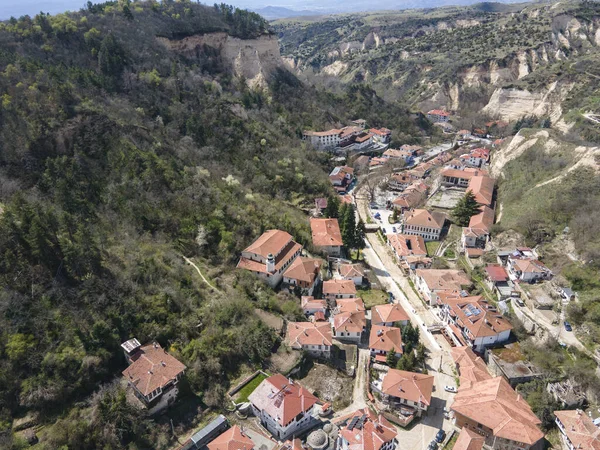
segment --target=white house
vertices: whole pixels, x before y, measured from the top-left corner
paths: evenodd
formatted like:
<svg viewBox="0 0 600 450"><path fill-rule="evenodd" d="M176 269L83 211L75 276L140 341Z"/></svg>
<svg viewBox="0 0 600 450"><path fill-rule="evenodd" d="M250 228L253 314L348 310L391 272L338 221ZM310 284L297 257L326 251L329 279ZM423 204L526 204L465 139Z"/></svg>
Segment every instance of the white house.
<svg viewBox="0 0 600 450"><path fill-rule="evenodd" d="M383 403L387 405L390 409L398 411L404 415L414 415L419 417L425 412L431 404L434 379L433 375L428 375L393 369L389 369L383 376L383 379L375 380L372 384L372 388L381 394Z"/></svg>
<svg viewBox="0 0 600 450"><path fill-rule="evenodd" d="M248 399L252 406L253 413L259 420L262 426L266 428L277 440L284 441L293 435L298 435L314 426L319 422L314 412L318 399L296 382L280 374L276 374L264 380L250 395Z"/></svg>
<svg viewBox="0 0 600 450"><path fill-rule="evenodd" d="M308 141L314 148L319 149L325 149L337 147L340 143L341 139L342 130L338 129L333 129L325 131L307 131L309 130L303 132L303 140Z"/></svg>
<svg viewBox="0 0 600 450"><path fill-rule="evenodd" d="M416 235L420 236L426 241L440 240L439 239L444 226L446 215L436 211L430 212L425 209L417 209L406 212L402 226L402 233L408 235Z"/></svg>
<svg viewBox="0 0 600 450"><path fill-rule="evenodd" d="M400 328L376 325L373 325L371 329L369 341L369 348L371 356L375 358L375 360L386 364L387 354L393 351L397 357L402 356L403 351L403 347Z"/></svg>
<svg viewBox="0 0 600 450"><path fill-rule="evenodd" d="M415 285L424 298L432 306L437 305L438 293L446 291L460 291L465 288L471 286L472 282L465 272L461 270L449 269L416 269L414 273L414 281Z"/></svg>
<svg viewBox="0 0 600 450"><path fill-rule="evenodd" d="M321 259L298 257L292 262L284 273L283 281L285 286L292 292L299 288L301 293L307 295L312 295L315 287L320 281L320 275Z"/></svg>
<svg viewBox="0 0 600 450"><path fill-rule="evenodd" d="M264 233L251 245L243 251L237 267L243 269L248 270L256 274L273 288L277 286L282 281L284 273L291 264L301 254L302 246L294 241L289 233L279 230L269 230Z"/></svg>
<svg viewBox="0 0 600 450"><path fill-rule="evenodd" d="M444 110L436 109L435 110L431 110L427 112L426 117L430 120L435 123L438 122L442 122L444 123L449 121L449 118L450 114Z"/></svg>
<svg viewBox="0 0 600 450"><path fill-rule="evenodd" d="M310 316L308 315L313 315L318 312L325 314L327 310L327 301L322 299L316 299L312 296L301 296L301 306L303 311L305 315Z"/></svg>
<svg viewBox="0 0 600 450"><path fill-rule="evenodd" d="M334 218L311 218L310 221L313 245L321 251L332 257L338 257L341 255L341 251L343 244L338 219Z"/></svg>
<svg viewBox="0 0 600 450"><path fill-rule="evenodd" d="M349 280L353 281L356 286L360 286L364 283L365 275L364 268L359 264L340 264L338 271L343 280Z"/></svg>
<svg viewBox="0 0 600 450"><path fill-rule="evenodd" d="M331 352L332 342L332 332L330 323L326 322L288 322L287 328L286 339L287 344L292 348L298 350L302 350L307 352L314 356L329 358Z"/></svg>
<svg viewBox="0 0 600 450"><path fill-rule="evenodd" d="M538 260L515 258L509 255L507 268L509 275L513 278L521 281L533 283L540 280L548 280L552 278L553 274L543 263Z"/></svg>

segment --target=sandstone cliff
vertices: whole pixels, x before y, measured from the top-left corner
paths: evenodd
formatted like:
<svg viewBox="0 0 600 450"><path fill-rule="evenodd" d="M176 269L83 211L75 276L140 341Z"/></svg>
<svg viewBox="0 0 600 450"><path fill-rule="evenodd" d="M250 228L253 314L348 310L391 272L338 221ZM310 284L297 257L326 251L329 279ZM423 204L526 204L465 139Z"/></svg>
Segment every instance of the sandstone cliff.
<svg viewBox="0 0 600 450"><path fill-rule="evenodd" d="M191 36L178 40L159 37L159 41L170 49L191 59L196 58L203 50L205 46L217 50L226 69L230 70L236 76L245 78L250 87L266 87L268 77L273 70L284 65L280 53L277 37L273 35L264 35L258 38L245 40L230 36L223 32L217 32Z"/></svg>

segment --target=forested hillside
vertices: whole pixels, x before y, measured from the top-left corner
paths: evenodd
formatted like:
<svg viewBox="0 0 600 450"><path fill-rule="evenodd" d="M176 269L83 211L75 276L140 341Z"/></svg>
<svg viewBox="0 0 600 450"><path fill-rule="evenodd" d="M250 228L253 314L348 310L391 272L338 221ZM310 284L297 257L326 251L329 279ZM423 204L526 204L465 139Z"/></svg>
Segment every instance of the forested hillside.
<svg viewBox="0 0 600 450"><path fill-rule="evenodd" d="M198 408L222 405L223 394L242 363L259 366L278 344L278 337L253 313L256 307L293 317L300 311L296 300L273 292L251 278L233 272L239 252L267 228L283 228L306 246L310 228L301 208L329 191L327 157L305 149L299 138L302 128L334 126L360 116L375 126L389 126L419 135L402 106L384 103L368 86L350 86L336 96L304 85L282 67L272 72L264 89L253 89L230 71L218 50L205 45L192 56L173 52L158 38L174 40L217 31L241 39L261 39L269 33L261 16L221 5L213 8L187 2L109 2L75 13L15 18L0 25L0 283L0 448L18 447L8 431L13 419L35 412L43 425L46 448L165 448L171 444L170 424L153 422L126 404L122 390L112 382L126 366L119 343L136 336L142 343L155 339L187 365L187 398L196 398ZM194 257L216 289L209 288L181 256Z"/></svg>

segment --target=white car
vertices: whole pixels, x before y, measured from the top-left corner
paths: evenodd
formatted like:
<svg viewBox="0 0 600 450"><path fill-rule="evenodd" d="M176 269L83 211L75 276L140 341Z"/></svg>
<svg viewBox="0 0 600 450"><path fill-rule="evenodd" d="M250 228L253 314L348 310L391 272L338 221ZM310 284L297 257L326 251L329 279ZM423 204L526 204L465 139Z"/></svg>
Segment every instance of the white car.
<svg viewBox="0 0 600 450"><path fill-rule="evenodd" d="M457 388L453 386L447 386L449 385L445 386L445 391L453 393L455 393L457 392Z"/></svg>

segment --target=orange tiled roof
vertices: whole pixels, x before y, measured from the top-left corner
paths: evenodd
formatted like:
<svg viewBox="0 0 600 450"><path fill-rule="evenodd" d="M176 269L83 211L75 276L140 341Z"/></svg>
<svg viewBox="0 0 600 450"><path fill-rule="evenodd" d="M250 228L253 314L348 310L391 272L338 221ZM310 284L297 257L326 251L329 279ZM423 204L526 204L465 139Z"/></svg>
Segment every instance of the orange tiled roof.
<svg viewBox="0 0 600 450"><path fill-rule="evenodd" d="M437 109L433 110L429 110L427 114L430 115L447 116L451 115L449 113L443 110Z"/></svg>
<svg viewBox="0 0 600 450"><path fill-rule="evenodd" d="M470 279L465 272L461 270L447 269L417 269L416 272L417 277L421 277L424 281L430 290L434 291L445 290L460 290L464 286L468 286L472 284Z"/></svg>
<svg viewBox="0 0 600 450"><path fill-rule="evenodd" d="M566 410L562 411L555 411L554 413L563 426L566 435L569 439L572 445L577 449L596 450L600 450L600 428L596 427L590 418L580 410Z"/></svg>
<svg viewBox="0 0 600 450"><path fill-rule="evenodd" d="M462 428L456 441L453 447L453 450L481 450L485 441L485 437L465 427Z"/></svg>
<svg viewBox="0 0 600 450"><path fill-rule="evenodd" d="M446 218L445 214L436 211L430 212L425 209L415 209L417 210L410 211L405 218L405 224L407 225L424 227L437 228L442 229Z"/></svg>
<svg viewBox="0 0 600 450"><path fill-rule="evenodd" d="M448 299L446 302L450 310L450 314L455 318L457 318L460 325L468 329L473 338L482 337L494 336L513 328L511 324L502 315L490 310L490 305L484 301L482 296L473 296L454 299Z"/></svg>
<svg viewBox="0 0 600 450"><path fill-rule="evenodd" d="M342 277L345 278L364 277L364 268L359 264L341 264L339 268L339 272Z"/></svg>
<svg viewBox="0 0 600 450"><path fill-rule="evenodd" d="M342 332L347 332L358 333L363 331L366 326L366 322L365 311L355 311L351 312L343 312L335 315L333 325L337 333Z"/></svg>
<svg viewBox="0 0 600 450"><path fill-rule="evenodd" d="M396 253L399 257L412 256L426 256L427 254L426 246L422 236L416 235L393 234L388 236L388 240L390 244L394 249Z"/></svg>
<svg viewBox="0 0 600 450"><path fill-rule="evenodd" d="M331 325L327 322L319 322L315 323L311 322L288 322L286 340L290 347L297 349L307 345L319 345L332 346L332 336Z"/></svg>
<svg viewBox="0 0 600 450"><path fill-rule="evenodd" d="M284 273L284 277L312 284L319 274L321 265L321 260L312 258L297 257L290 265Z"/></svg>
<svg viewBox="0 0 600 450"><path fill-rule="evenodd" d="M279 270L292 256L301 250L302 246L294 241L290 241L284 249L276 256L275 263L275 271ZM256 272L267 273L266 264L246 258L242 256L239 261L237 267L238 268L244 269Z"/></svg>
<svg viewBox="0 0 600 450"><path fill-rule="evenodd" d="M186 366L169 354L157 343L153 343L142 347L135 353L131 357L133 363L122 372L126 380L145 396L149 394L158 388L163 388L185 370Z"/></svg>
<svg viewBox="0 0 600 450"><path fill-rule="evenodd" d="M257 409L265 412L281 425L285 426L301 413L309 410L319 401L316 397L296 382L292 381L280 374L276 374L264 380L250 395L248 399Z"/></svg>
<svg viewBox="0 0 600 450"><path fill-rule="evenodd" d="M260 237L244 250L244 252L253 253L261 256L265 258L270 254L276 255L284 249L292 239L292 236L287 232L279 230L268 230L261 235Z"/></svg>
<svg viewBox="0 0 600 450"><path fill-rule="evenodd" d="M535 415L525 400L517 393L513 389L503 377L499 376L491 379L473 383L470 387L459 389L451 409L461 415L492 430L494 436L530 445L534 444L544 437L538 426L541 422Z"/></svg>
<svg viewBox="0 0 600 450"><path fill-rule="evenodd" d="M344 312L365 311L365 306L363 300L360 298L349 298L347 299L336 299L336 308L338 313Z"/></svg>
<svg viewBox="0 0 600 450"><path fill-rule="evenodd" d="M251 450L255 447L253 441L244 433L238 425L235 425L223 433L207 445L209 450Z"/></svg>
<svg viewBox="0 0 600 450"><path fill-rule="evenodd" d="M387 352L393 351L398 354L403 353L401 334L400 328L383 326L377 325L373 325L371 329L369 343L369 348L372 350L379 350Z"/></svg>
<svg viewBox="0 0 600 450"><path fill-rule="evenodd" d="M485 363L482 358L476 355L470 347L467 346L463 347L454 347L450 350L455 363L458 367L458 371L460 379L460 389L468 388L474 383L481 381L487 380L492 378L488 371Z"/></svg>
<svg viewBox="0 0 600 450"><path fill-rule="evenodd" d="M302 296L301 299L301 304L302 308L309 309L325 309L327 308L327 304L326 300L318 299L314 299L314 297L312 296Z"/></svg>
<svg viewBox="0 0 600 450"><path fill-rule="evenodd" d="M393 304L387 304L374 306L371 310L372 318L372 323L375 324L388 323L392 322L393 323L403 321L408 321L409 317L405 310L399 304L395 303Z"/></svg>
<svg viewBox="0 0 600 450"><path fill-rule="evenodd" d="M382 382L382 392L387 395L412 401L423 403L430 406L434 380L434 376L393 369L389 369Z"/></svg>
<svg viewBox="0 0 600 450"><path fill-rule="evenodd" d="M362 426L351 429L346 426L340 429L339 433L343 439L348 442L348 450L380 450L383 445L393 440L397 434L395 427L382 416L377 416L368 408L357 411L349 417L359 417L366 416Z"/></svg>
<svg viewBox="0 0 600 450"><path fill-rule="evenodd" d="M351 280L339 280L328 280L323 283L323 295L348 294L356 294L356 288L354 282Z"/></svg>
<svg viewBox="0 0 600 450"><path fill-rule="evenodd" d="M489 234L491 228L494 222L494 209L493 209L485 205L480 208L481 212L471 217L469 224L469 228L481 230L487 234Z"/></svg>
<svg viewBox="0 0 600 450"><path fill-rule="evenodd" d="M313 217L310 221L313 244L318 247L325 246L342 246L343 244L339 224L337 219L333 218L317 219Z"/></svg>
<svg viewBox="0 0 600 450"><path fill-rule="evenodd" d="M493 179L487 176L475 176L470 179L467 190L471 190L476 200L479 204L489 206L492 204L493 199L494 187L495 183Z"/></svg>

